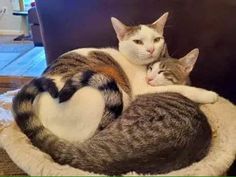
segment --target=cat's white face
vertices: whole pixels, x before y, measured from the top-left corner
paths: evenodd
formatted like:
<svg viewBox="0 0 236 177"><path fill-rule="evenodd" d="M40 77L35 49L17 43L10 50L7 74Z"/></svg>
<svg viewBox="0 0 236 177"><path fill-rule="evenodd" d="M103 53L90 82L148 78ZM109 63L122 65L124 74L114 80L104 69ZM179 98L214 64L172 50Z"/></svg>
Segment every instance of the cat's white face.
<svg viewBox="0 0 236 177"><path fill-rule="evenodd" d="M139 30L132 36L126 40L123 40L119 42L119 48L120 52L126 56L130 61L131 62L135 64L145 65L150 63L156 60L158 60L163 49L164 44L164 40L163 36L153 29L148 27L144 25L141 25Z"/></svg>
<svg viewBox="0 0 236 177"><path fill-rule="evenodd" d="M150 63L159 59L164 48L165 40L164 42L163 32L165 24L167 19L168 13L166 13L162 16L152 24L150 25L146 25L132 26L134 27L124 25L124 24L117 19L116 18L112 18L112 23L117 35L117 37L119 41L119 50L131 63L139 65L146 65Z"/></svg>

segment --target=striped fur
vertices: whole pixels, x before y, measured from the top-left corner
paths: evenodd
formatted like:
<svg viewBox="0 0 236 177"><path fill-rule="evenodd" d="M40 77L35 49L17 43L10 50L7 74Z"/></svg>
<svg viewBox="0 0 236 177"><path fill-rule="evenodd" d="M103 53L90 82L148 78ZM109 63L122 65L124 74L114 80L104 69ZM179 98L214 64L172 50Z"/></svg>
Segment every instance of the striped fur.
<svg viewBox="0 0 236 177"><path fill-rule="evenodd" d="M33 102L37 95L38 95L42 92L48 91L55 99L58 95L58 91L56 86L52 80L50 79L44 78L40 78L38 79L34 79L28 84L24 86L14 98L13 101L13 112L15 115L15 120L19 127L28 135L29 139L33 138L37 133L41 130L42 124L36 115L35 115L33 106Z"/></svg>
<svg viewBox="0 0 236 177"><path fill-rule="evenodd" d="M131 88L128 79L126 75L122 69L110 55L101 51L96 51L96 50L89 53L88 57L85 57L77 53L71 52L63 55L46 69L42 77L33 81L38 82L42 80L46 80L51 83L49 84L55 86L51 88L56 92L51 92L49 87L47 90L42 90L36 93L38 94L42 91L48 91L50 95L54 98L59 97L59 102L63 102L67 100L79 89L83 87L88 86L92 87L101 91L102 96L104 97L105 105L103 116L98 126L97 131L104 129L111 121L115 119L121 114L123 109L122 90L126 93L131 97ZM22 89L18 94L14 100L13 105L17 104L21 104L23 105L28 104L27 100L21 98L28 94L27 90L33 89L39 87L39 85L36 86L31 83L24 87L28 89ZM59 93L52 79L47 79L56 75L60 75L65 83L63 88ZM22 107L20 105L16 110L14 114L18 114ZM27 122L22 121L21 124L17 124L21 127L25 123L27 127ZM29 99L33 100L38 95L31 95L33 96ZM33 112L33 107L31 104L31 112ZM119 86L118 88L117 83Z"/></svg>
<svg viewBox="0 0 236 177"><path fill-rule="evenodd" d="M34 113L33 102L37 95L44 91L48 92L54 99L59 97L59 101L62 102L67 100L79 89L86 86L89 86L94 88L100 90L102 95L104 99L105 105L102 118L97 128L94 132L100 131L106 127L110 122L118 117L122 113L123 109L123 92L131 99L131 87L127 76L119 64L107 53L97 50L92 50L85 58L84 56L74 52L70 52L63 55L46 69L41 78L36 79L32 82L25 86L17 95L13 101L13 108L14 106L13 113L15 114L15 118L18 125L22 130L22 131L27 130L29 125L27 121L31 115L33 115L35 122L39 123L38 117ZM62 80L65 84L62 90L58 91L56 86L54 82L51 78L58 75L61 75ZM27 113L22 117L20 116L21 112L25 112L25 105L27 105ZM31 90L37 90L33 96L27 93ZM81 85L76 85L79 83L75 81L81 80ZM47 85L45 87L44 85L45 80ZM27 95L27 99L25 99L24 95ZM22 121L18 121L21 117ZM49 88L51 84L53 87ZM79 76L82 74L82 78ZM34 132L33 128L31 131Z"/></svg>
<svg viewBox="0 0 236 177"><path fill-rule="evenodd" d="M90 52L89 52L87 57L72 51L62 55L44 71L44 76L49 77L58 75L62 76L62 80L66 82L69 78L70 79L75 75L80 72L83 72L89 70L96 72L103 73L108 75L118 83L122 89L123 90L130 96L131 96L131 88L129 80L126 74L119 64L116 62L114 58L107 53L98 50L94 50Z"/></svg>
<svg viewBox="0 0 236 177"><path fill-rule="evenodd" d="M22 88L13 101L13 107L14 107L13 111L15 115L15 119L18 125L23 129L27 129L28 124L29 125L27 116L34 115L33 102L37 95L44 91L48 92L54 98L59 98L59 103L66 101L71 98L76 91L86 86L88 86L99 90L104 98L105 106L103 115L101 121L98 126L97 131L103 130L107 125L120 116L123 110L123 106L122 93L114 80L108 76L101 73L97 73L90 70L85 71L77 73L72 78L67 80L63 88L59 92L53 80L46 78L42 77L42 78L35 79L27 85ZM34 119L38 119L36 115ZM34 122L32 120L32 125ZM17 120L21 119L21 121ZM32 132L34 131L32 128Z"/></svg>
<svg viewBox="0 0 236 177"><path fill-rule="evenodd" d="M59 95L59 103L69 100L76 91L86 86L89 86L93 88L98 89L101 93L104 99L105 103L104 113L101 121L99 125L98 130L102 130L103 129L110 123L119 116L121 115L123 109L123 105L122 94L117 85L115 81L108 76L105 75L101 73L96 73L90 70L87 71L78 73L74 75L71 79L67 80L63 88L60 90Z"/></svg>
<svg viewBox="0 0 236 177"><path fill-rule="evenodd" d="M68 142L55 136L48 130L43 127L30 109L26 109L27 105L25 105L25 112L17 113L16 118L19 125L26 117L28 126L21 130L31 139L32 143L48 154L57 162L61 164L68 164L76 168L97 173L111 175L120 175L132 171L139 173L147 173L151 174L166 173L170 171L180 169L200 160L207 154L211 140L212 132L205 116L199 109L197 105L188 99L178 94L172 93L164 93L160 94L150 94L139 96L124 112L121 119L117 119L105 129L81 144ZM14 104L14 111L19 110L20 104Z"/></svg>

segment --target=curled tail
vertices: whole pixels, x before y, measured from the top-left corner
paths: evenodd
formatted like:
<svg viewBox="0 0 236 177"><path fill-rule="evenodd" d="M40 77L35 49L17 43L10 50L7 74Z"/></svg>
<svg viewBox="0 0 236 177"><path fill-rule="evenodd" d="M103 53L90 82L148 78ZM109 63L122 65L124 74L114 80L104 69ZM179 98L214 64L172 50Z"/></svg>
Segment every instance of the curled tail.
<svg viewBox="0 0 236 177"><path fill-rule="evenodd" d="M48 91L54 98L58 98L58 92L57 88L55 84L51 79L43 78L39 78L33 80L28 84L23 87L13 99L13 112L15 120L17 124L23 133L29 138L33 145L34 145L50 155L56 160L60 163L67 163L67 154L69 157L73 157L73 152L74 148L73 144L61 139L52 133L51 131L44 127L39 118L34 111L33 104L36 97L42 92ZM55 151L55 147L59 149L59 151ZM71 163L71 158L69 163Z"/></svg>
<svg viewBox="0 0 236 177"><path fill-rule="evenodd" d="M40 131L41 127L42 126L40 121L37 117L34 112L33 105L33 103L36 97L39 93L47 91L54 98L58 97L58 90L54 82L50 79L42 77L43 78L34 79L28 84L23 87L18 93L13 100L13 112L15 119L16 122L21 129L30 139L36 134Z"/></svg>
<svg viewBox="0 0 236 177"><path fill-rule="evenodd" d="M17 124L23 133L29 138L33 145L34 145L43 151L47 153L57 162L61 164L68 164L76 168L80 168L85 170L92 171L94 167L99 170L96 171L100 173L105 173L110 170L105 166L104 167L103 160L98 156L102 156L107 160L103 153L101 155L98 150L95 157L88 155L86 150L89 143L89 141L83 144L75 144L68 141L60 138L51 132L49 129L45 128L37 115L34 111L33 103L35 99L40 93L45 91L49 92L52 97L58 98L59 93L55 84L51 79L43 78L33 80L28 84L23 87L18 93L13 100L13 112L15 120ZM108 82L106 83L110 86L106 88L104 85L97 86L103 93L111 91L107 88L112 88L111 84L115 89L113 90L118 90L117 86ZM110 100L111 105L113 101L105 97L107 100L107 104ZM96 83L89 83L95 87ZM97 147L92 147L93 151ZM92 82L93 78L89 81ZM107 106L109 111L110 107ZM97 74L96 77L100 77ZM107 81L111 81L109 78Z"/></svg>
<svg viewBox="0 0 236 177"><path fill-rule="evenodd" d="M123 109L123 104L122 93L118 87L115 80L102 73L92 72L94 71L88 70L87 71L76 74L70 79L67 81L62 89L59 93L59 103L64 102L70 99L76 91L86 86L88 86L96 89L99 90L102 95L104 99L105 105L105 107L102 119L99 125L98 130L102 130L103 129L112 121L118 117L122 113Z"/></svg>

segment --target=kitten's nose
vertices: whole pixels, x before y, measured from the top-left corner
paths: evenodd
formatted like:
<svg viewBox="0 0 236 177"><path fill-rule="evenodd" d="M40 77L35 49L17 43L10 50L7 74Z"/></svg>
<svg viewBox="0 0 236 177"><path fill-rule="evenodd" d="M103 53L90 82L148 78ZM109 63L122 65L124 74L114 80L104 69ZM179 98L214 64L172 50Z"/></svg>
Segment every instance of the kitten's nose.
<svg viewBox="0 0 236 177"><path fill-rule="evenodd" d="M146 78L146 82L148 83L154 79L147 77Z"/></svg>

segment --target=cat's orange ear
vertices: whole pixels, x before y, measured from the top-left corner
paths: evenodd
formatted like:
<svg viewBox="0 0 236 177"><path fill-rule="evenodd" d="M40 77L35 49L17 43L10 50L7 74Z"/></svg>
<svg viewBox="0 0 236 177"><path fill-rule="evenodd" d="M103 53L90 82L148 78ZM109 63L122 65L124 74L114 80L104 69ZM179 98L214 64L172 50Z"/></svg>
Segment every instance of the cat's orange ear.
<svg viewBox="0 0 236 177"><path fill-rule="evenodd" d="M162 35L163 34L165 25L169 14L167 11L166 13L165 13L158 19L153 23L152 22L152 26L154 26L158 32Z"/></svg>
<svg viewBox="0 0 236 177"><path fill-rule="evenodd" d="M186 55L183 58L179 59L180 63L184 66L186 72L189 73L191 72L194 66L199 55L199 49L197 48L195 48Z"/></svg>
<svg viewBox="0 0 236 177"><path fill-rule="evenodd" d="M111 17L111 19L112 25L116 33L117 37L119 41L122 40L125 35L127 31L127 29L128 27L119 20L117 18L113 17Z"/></svg>

